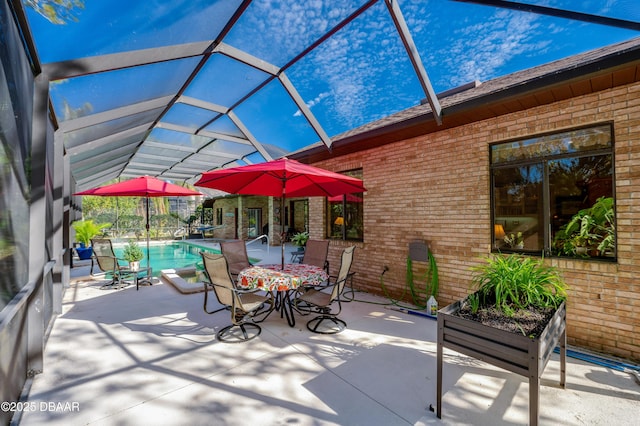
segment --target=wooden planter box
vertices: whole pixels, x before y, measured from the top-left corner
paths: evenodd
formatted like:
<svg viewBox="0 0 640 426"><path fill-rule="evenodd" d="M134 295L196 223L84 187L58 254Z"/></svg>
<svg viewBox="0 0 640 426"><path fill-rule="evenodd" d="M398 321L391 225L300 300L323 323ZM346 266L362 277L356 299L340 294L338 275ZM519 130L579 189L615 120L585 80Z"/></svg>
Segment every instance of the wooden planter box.
<svg viewBox="0 0 640 426"><path fill-rule="evenodd" d="M490 327L474 321L452 315L459 310L464 300L460 300L438 311L437 380L437 417L441 418L442 393L443 349L447 348L483 361L495 366L529 378L529 403L530 425L537 425L539 410L539 394L540 378L556 346L560 345L560 387L565 388L566 372L566 309L564 301L538 338L532 339L521 334L517 334Z"/></svg>

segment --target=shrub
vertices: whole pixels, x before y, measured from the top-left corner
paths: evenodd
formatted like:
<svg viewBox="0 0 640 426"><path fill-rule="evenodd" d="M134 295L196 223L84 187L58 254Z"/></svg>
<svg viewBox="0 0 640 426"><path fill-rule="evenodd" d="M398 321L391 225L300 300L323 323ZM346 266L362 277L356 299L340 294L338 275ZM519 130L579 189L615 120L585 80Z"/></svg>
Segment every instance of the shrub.
<svg viewBox="0 0 640 426"><path fill-rule="evenodd" d="M79 221L73 222L72 226L76 232L76 240L81 243L83 243L87 248L90 244L90 240L95 237L103 233L103 229L111 226L111 223L105 223L97 224L92 221L94 220L81 220Z"/></svg>
<svg viewBox="0 0 640 426"><path fill-rule="evenodd" d="M566 298L566 285L556 268L544 265L542 259L527 257L517 254L506 256L495 254L489 256L484 264L472 267L473 276L471 284L477 288L480 299L484 305L494 305L497 309L510 316L517 310L532 307L543 309L550 308L557 308Z"/></svg>
<svg viewBox="0 0 640 426"><path fill-rule="evenodd" d="M131 241L124 247L123 258L130 262L134 262L142 260L144 258L144 254L142 250L139 246L136 241Z"/></svg>

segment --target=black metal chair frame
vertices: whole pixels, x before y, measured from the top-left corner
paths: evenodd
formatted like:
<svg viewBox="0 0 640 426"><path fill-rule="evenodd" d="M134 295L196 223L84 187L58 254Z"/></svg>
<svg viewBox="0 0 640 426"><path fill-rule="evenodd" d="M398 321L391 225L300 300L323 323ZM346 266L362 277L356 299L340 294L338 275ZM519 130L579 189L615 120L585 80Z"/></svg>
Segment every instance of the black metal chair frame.
<svg viewBox="0 0 640 426"><path fill-rule="evenodd" d="M100 287L104 289L108 288L117 289L128 286L131 283L125 280L126 277L133 278L137 272L132 271L126 266L120 264L120 262L125 262L125 259L116 258L112 243L110 239L92 239L91 244L93 248L93 256L100 270L105 273L105 276L111 275L111 282L105 284ZM91 271L93 273L93 258L92 260Z"/></svg>
<svg viewBox="0 0 640 426"><path fill-rule="evenodd" d="M330 279L327 285L317 286L311 289L303 289L297 293L294 303L297 311L303 315L308 315L312 313L319 314L307 322L307 328L314 333L327 334L335 334L342 331L347 327L346 322L337 317L341 312L342 307L341 303L341 299L347 280L351 277L350 270L352 264L355 247L351 246L343 250L340 269L338 275L333 282ZM322 327L327 322L333 325L325 331ZM337 311L331 308L337 302Z"/></svg>
<svg viewBox="0 0 640 426"><path fill-rule="evenodd" d="M209 315L225 309L231 312L231 324L219 330L215 335L218 340L229 343L238 343L250 340L261 334L261 328L257 323L264 321L274 308L275 302L272 294L267 292L265 296L255 294L262 290L256 289L238 289L232 279L226 259L223 255L201 252L203 259L205 274L209 282L204 282L204 300L203 309ZM213 310L208 310L208 293L212 288L218 301L224 307ZM241 337L236 335L238 331L242 333ZM219 270L210 270L217 267Z"/></svg>

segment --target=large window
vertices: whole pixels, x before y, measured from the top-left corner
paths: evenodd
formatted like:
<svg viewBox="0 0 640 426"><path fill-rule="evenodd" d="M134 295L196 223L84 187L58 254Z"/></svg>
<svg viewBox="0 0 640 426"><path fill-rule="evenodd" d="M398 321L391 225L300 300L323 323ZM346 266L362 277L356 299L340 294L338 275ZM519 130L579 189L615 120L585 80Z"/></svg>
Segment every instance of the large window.
<svg viewBox="0 0 640 426"><path fill-rule="evenodd" d="M611 259L615 259L615 230L613 182L613 146L611 125L604 125L492 145L490 149L492 188L493 246L496 251L517 251L561 256Z"/></svg>
<svg viewBox="0 0 640 426"><path fill-rule="evenodd" d="M327 238L333 239L363 241L364 236L363 217L363 195L360 193L353 193L353 194L331 197L327 199ZM347 172L342 173L362 180L362 169L358 169Z"/></svg>

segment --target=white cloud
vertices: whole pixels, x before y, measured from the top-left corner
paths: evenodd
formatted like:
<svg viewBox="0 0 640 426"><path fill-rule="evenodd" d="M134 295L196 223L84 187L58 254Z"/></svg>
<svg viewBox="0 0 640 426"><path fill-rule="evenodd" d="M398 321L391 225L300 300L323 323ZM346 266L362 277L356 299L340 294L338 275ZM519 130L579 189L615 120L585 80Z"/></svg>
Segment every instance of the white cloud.
<svg viewBox="0 0 640 426"><path fill-rule="evenodd" d="M306 102L307 107L312 108L319 103L325 98L329 96L329 92L323 92L310 101ZM298 109L294 114L295 118L296 117L302 116L302 113Z"/></svg>
<svg viewBox="0 0 640 426"><path fill-rule="evenodd" d="M298 84L304 85L302 92L314 91L321 94L321 100L331 112L330 120L339 127L349 128L386 115L398 109L394 91L380 81L386 79L399 86L406 83L406 76L400 79L399 74L401 69L407 70L408 58L383 3L373 7L378 9L369 11L364 15L375 15L376 19L370 19L372 16L362 16L351 23L321 45L305 59L297 70L298 74L313 75Z"/></svg>
<svg viewBox="0 0 640 426"><path fill-rule="evenodd" d="M359 125L415 104L424 97L384 2L379 2L368 11L327 40L287 71L293 83L324 125L344 129ZM482 16L464 14L448 15L432 3L421 0L403 0L401 6L409 27L418 43L427 72L436 87L449 88L478 79L484 81L500 75L514 63L549 49L551 33L561 31L562 27L540 28L538 15L499 9L494 12L484 12ZM282 65L355 10L361 2L352 1L336 2L331 0L287 1L265 0L252 3L251 25L242 27L255 31L251 51L264 53L264 59ZM467 6L455 10L468 10ZM302 114L297 111L294 116L298 117Z"/></svg>
<svg viewBox="0 0 640 426"><path fill-rule="evenodd" d="M514 58L525 53L545 48L551 42L537 38L538 32L537 15L499 10L486 21L463 27L454 33L455 38L448 48L449 54L440 53L447 71L442 75L449 80L447 86L454 87L475 80L485 81L494 77L498 74L498 70Z"/></svg>

